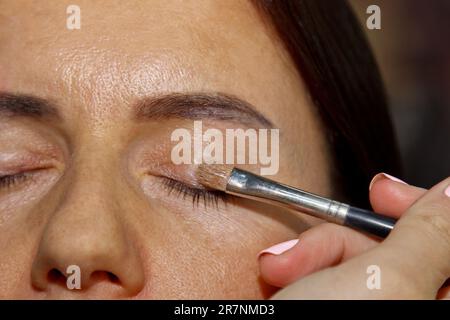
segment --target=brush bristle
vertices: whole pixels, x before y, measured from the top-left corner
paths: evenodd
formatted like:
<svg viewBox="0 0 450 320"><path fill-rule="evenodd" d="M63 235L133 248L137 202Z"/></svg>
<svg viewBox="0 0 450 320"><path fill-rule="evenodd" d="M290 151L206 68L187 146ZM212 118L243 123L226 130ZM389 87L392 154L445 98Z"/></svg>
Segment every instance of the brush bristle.
<svg viewBox="0 0 450 320"><path fill-rule="evenodd" d="M226 190L227 183L233 167L228 165L214 165L200 164L197 169L196 174L199 183L208 188L222 191Z"/></svg>

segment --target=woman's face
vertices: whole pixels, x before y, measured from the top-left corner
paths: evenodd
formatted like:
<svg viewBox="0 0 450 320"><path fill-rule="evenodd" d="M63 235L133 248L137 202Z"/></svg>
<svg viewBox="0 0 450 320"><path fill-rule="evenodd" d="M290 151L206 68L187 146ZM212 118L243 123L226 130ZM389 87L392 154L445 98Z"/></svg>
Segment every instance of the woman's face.
<svg viewBox="0 0 450 320"><path fill-rule="evenodd" d="M232 105L239 99L250 104L280 130L280 168L274 179L325 195L330 194L329 162L320 125L294 66L272 32L248 1L114 1L110 2L79 0L77 4L81 10L81 29L66 29L67 7L74 1L1 1L0 6L0 175L0 297L5 298L125 298L263 298L274 292L258 276L257 253L266 247L294 237L314 221L305 217L297 218L285 210L238 199L218 200L193 202L191 188L197 186L193 166L173 164L171 133L177 128L192 128L194 120L203 120L203 128L261 128L260 120ZM65 277L69 265L80 266L82 290L68 290ZM206 107L189 98L193 93L212 97ZM221 95L237 97L232 104L219 104ZM33 96L41 99L24 99L21 95Z"/></svg>

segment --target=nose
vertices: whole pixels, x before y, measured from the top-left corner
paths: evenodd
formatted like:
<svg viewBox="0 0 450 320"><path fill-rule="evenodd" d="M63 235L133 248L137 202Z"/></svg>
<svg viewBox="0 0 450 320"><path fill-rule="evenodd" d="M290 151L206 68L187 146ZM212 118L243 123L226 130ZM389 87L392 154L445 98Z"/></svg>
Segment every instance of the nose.
<svg viewBox="0 0 450 320"><path fill-rule="evenodd" d="M94 292L103 296L107 295L114 298L131 296L136 294L144 287L144 276L143 267L136 244L134 245L124 217L125 208L120 204L124 194L119 196L114 190L114 182L107 175L95 174L91 172L65 178L60 187L63 191L57 204L48 221L39 244L36 256L33 263L31 275L33 286L39 290L54 294L60 291L77 290L85 293Z"/></svg>

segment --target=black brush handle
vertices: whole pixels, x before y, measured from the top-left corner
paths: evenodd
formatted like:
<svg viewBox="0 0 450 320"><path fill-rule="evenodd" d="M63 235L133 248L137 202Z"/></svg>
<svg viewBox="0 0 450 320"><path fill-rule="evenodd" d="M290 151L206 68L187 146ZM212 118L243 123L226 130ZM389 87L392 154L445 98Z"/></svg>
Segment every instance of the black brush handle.
<svg viewBox="0 0 450 320"><path fill-rule="evenodd" d="M345 218L344 225L379 237L383 238L387 237L390 232L393 228L397 220L393 218L378 214L371 211L358 208L354 207L350 207L347 213Z"/></svg>

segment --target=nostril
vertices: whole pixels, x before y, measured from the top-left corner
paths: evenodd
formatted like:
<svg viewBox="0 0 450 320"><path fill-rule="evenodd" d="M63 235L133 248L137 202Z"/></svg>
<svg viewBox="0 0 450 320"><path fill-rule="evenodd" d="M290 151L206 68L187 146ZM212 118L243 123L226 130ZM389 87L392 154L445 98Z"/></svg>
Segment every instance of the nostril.
<svg viewBox="0 0 450 320"><path fill-rule="evenodd" d="M91 274L90 279L94 282L108 281L112 283L119 284L120 284L120 279L113 273L106 271L96 271Z"/></svg>
<svg viewBox="0 0 450 320"><path fill-rule="evenodd" d="M65 286L66 284L66 276L59 271L58 269L54 268L49 271L47 276L48 280L49 283L53 283L58 284Z"/></svg>
<svg viewBox="0 0 450 320"><path fill-rule="evenodd" d="M119 284L117 283L120 283L120 281L118 277L112 273L111 272L107 272L107 274L111 282Z"/></svg>
<svg viewBox="0 0 450 320"><path fill-rule="evenodd" d="M96 283L109 282L120 286L121 282L118 276L111 272L105 271L95 271L88 277L89 281L84 285L92 285ZM53 268L48 272L47 277L48 283L59 286L63 287L67 287L67 278L61 271L56 268Z"/></svg>

